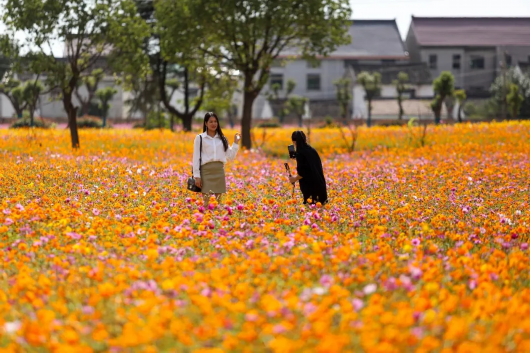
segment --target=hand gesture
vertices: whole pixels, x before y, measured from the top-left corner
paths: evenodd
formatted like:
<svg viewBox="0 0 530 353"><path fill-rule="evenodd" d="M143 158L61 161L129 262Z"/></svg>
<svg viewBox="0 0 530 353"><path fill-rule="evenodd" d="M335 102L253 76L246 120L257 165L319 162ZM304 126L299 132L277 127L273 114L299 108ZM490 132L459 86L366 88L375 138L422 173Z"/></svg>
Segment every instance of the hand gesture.
<svg viewBox="0 0 530 353"><path fill-rule="evenodd" d="M239 142L241 139L241 135L238 133L236 133L234 138L234 142L235 144L239 144Z"/></svg>
<svg viewBox="0 0 530 353"><path fill-rule="evenodd" d="M195 178L195 185L200 188L202 188L202 183L201 178Z"/></svg>

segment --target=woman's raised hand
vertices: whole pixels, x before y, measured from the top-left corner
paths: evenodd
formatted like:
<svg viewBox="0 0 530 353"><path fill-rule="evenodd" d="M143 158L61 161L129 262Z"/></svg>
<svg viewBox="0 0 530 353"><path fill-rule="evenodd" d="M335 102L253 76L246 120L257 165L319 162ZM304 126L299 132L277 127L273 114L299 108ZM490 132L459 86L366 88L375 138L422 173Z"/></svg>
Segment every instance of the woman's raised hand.
<svg viewBox="0 0 530 353"><path fill-rule="evenodd" d="M234 137L234 143L237 144L238 144L241 139L241 135L238 133L236 133Z"/></svg>

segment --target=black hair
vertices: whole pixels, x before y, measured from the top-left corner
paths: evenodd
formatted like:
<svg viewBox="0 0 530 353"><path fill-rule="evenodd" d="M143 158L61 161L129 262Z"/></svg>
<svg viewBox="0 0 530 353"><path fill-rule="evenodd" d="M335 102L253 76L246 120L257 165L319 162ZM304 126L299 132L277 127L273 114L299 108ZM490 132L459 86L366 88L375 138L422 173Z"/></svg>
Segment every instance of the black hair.
<svg viewBox="0 0 530 353"><path fill-rule="evenodd" d="M222 141L224 147L225 153L228 149L228 142L222 131L217 115L213 112L207 112L205 115L203 125L203 132L207 132L207 128L206 125L210 118L210 117L214 117L217 121L218 125L216 131L220 137Z"/></svg>
<svg viewBox="0 0 530 353"><path fill-rule="evenodd" d="M294 143L295 140L297 144L297 148L302 148L308 146L306 136L304 132L300 130L299 130L292 132L292 136L291 138Z"/></svg>

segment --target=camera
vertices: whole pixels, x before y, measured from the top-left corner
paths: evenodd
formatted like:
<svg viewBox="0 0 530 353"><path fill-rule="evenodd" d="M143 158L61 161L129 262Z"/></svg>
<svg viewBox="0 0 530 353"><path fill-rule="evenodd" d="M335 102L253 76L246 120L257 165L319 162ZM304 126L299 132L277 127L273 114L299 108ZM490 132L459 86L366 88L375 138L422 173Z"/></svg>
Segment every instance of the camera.
<svg viewBox="0 0 530 353"><path fill-rule="evenodd" d="M294 145L289 145L288 148L289 153L289 157L292 159L295 159L296 157L296 153Z"/></svg>

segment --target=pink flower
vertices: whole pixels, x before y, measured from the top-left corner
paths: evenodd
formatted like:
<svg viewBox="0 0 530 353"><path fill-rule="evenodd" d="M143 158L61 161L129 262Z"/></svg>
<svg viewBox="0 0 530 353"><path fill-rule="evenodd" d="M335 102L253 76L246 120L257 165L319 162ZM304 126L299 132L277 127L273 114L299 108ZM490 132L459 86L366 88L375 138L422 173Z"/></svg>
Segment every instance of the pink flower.
<svg viewBox="0 0 530 353"><path fill-rule="evenodd" d="M528 243L522 243L520 246L521 250L523 250L523 251L528 249L529 246Z"/></svg>
<svg viewBox="0 0 530 353"><path fill-rule="evenodd" d="M97 209L95 207L92 211L93 215L98 216L100 213L101 212Z"/></svg>
<svg viewBox="0 0 530 353"><path fill-rule="evenodd" d="M333 284L333 278L329 275L323 275L320 280L320 284L325 287L329 287L328 288Z"/></svg>
<svg viewBox="0 0 530 353"><path fill-rule="evenodd" d="M364 305L363 301L357 298L353 299L352 303L355 311L359 311Z"/></svg>
<svg viewBox="0 0 530 353"><path fill-rule="evenodd" d="M285 327L283 325L279 324L278 324L273 327L273 333L278 334L279 334L283 333L287 331Z"/></svg>
<svg viewBox="0 0 530 353"><path fill-rule="evenodd" d="M6 218L5 223L3 223L7 226L8 226L14 223L14 221L10 218Z"/></svg>
<svg viewBox="0 0 530 353"><path fill-rule="evenodd" d="M420 241L418 238L414 238L411 243L413 244L411 245L418 246L419 246L421 242Z"/></svg>
<svg viewBox="0 0 530 353"><path fill-rule="evenodd" d="M244 206L242 204L238 204L237 209L240 210L240 211L244 209Z"/></svg>

